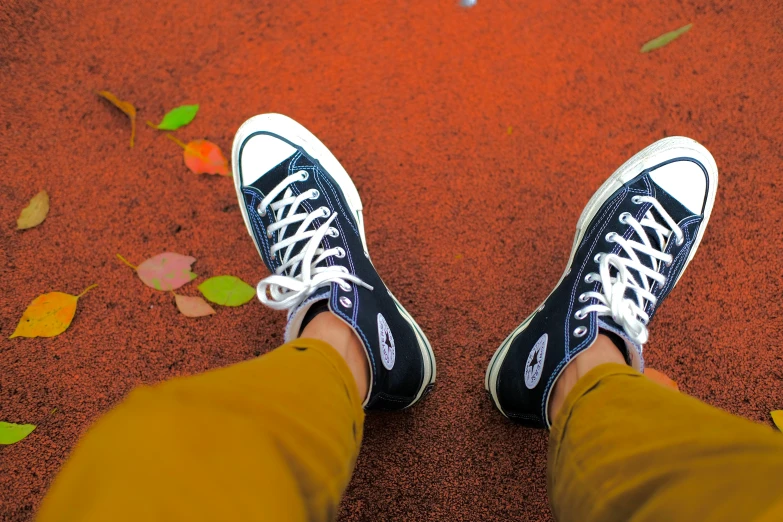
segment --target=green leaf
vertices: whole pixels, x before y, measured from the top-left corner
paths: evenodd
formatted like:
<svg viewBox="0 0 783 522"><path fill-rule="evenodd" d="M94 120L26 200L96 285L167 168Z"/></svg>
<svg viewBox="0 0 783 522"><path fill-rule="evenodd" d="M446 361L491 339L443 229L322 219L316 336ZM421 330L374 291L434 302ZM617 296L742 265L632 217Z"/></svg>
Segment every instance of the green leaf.
<svg viewBox="0 0 783 522"><path fill-rule="evenodd" d="M27 424L22 425L4 422L0 422L0 445L9 445L20 441L27 437L36 427L35 425Z"/></svg>
<svg viewBox="0 0 783 522"><path fill-rule="evenodd" d="M152 126L160 130L176 130L190 123L195 117L199 109L199 105L184 105L173 109L166 114L160 124Z"/></svg>
<svg viewBox="0 0 783 522"><path fill-rule="evenodd" d="M643 45L640 51L642 53L646 53L664 46L668 44L690 30L693 24L692 23L675 30L664 34L650 41Z"/></svg>
<svg viewBox="0 0 783 522"><path fill-rule="evenodd" d="M198 286L199 291L203 294L206 299L217 304L227 306L239 306L244 304L251 300L255 294L255 289L235 276L225 275L209 278Z"/></svg>

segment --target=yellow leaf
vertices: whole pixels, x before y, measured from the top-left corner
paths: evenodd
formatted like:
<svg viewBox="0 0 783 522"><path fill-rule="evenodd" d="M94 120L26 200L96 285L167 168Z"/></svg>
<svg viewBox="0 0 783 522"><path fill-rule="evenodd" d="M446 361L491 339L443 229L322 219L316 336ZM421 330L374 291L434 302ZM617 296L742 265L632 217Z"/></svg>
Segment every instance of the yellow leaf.
<svg viewBox="0 0 783 522"><path fill-rule="evenodd" d="M20 216L17 220L17 229L19 230L32 228L42 223L47 216L49 209L49 194L43 189L31 199L27 207L22 210Z"/></svg>
<svg viewBox="0 0 783 522"><path fill-rule="evenodd" d="M76 296L60 292L52 292L39 296L28 306L19 322L15 331L9 338L20 337L53 337L65 331L71 323L75 314L78 299L97 285L92 285Z"/></svg>
<svg viewBox="0 0 783 522"><path fill-rule="evenodd" d="M646 53L664 46L668 44L690 30L693 25L694 24L690 23L676 30L664 34L644 44L640 51L642 53Z"/></svg>
<svg viewBox="0 0 783 522"><path fill-rule="evenodd" d="M120 100L113 94L107 91L98 91L97 94L107 100L124 113L130 118L132 130L131 129L130 147L132 148L134 144L136 125L136 108L129 102Z"/></svg>
<svg viewBox="0 0 783 522"><path fill-rule="evenodd" d="M772 411L771 414L773 421L778 428L779 430L783 431L783 410L775 410L777 411Z"/></svg>

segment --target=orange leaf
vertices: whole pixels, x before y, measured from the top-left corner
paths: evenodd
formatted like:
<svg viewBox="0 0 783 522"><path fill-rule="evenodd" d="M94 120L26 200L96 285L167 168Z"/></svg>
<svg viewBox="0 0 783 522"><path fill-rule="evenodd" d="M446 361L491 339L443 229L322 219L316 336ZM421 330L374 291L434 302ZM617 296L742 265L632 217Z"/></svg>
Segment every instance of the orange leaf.
<svg viewBox="0 0 783 522"><path fill-rule="evenodd" d="M677 383L661 372L658 371L651 368L646 368L643 374L651 380L655 382L664 386L670 387L676 391L680 391L679 390Z"/></svg>
<svg viewBox="0 0 783 522"><path fill-rule="evenodd" d="M76 296L60 292L53 292L41 295L32 301L23 314L14 333L8 338L21 337L53 337L65 331L70 325L75 314L78 299L97 285L92 285Z"/></svg>
<svg viewBox="0 0 783 522"><path fill-rule="evenodd" d="M196 174L217 174L227 176L231 175L228 164L228 162L217 145L206 140L195 140L185 144L171 134L166 134L170 139L182 147L184 151L184 160L187 167Z"/></svg>
<svg viewBox="0 0 783 522"><path fill-rule="evenodd" d="M107 91L98 91L97 94L107 100L124 113L130 118L132 128L130 142L130 147L132 148L134 144L136 125L136 108L129 102L119 100L115 95Z"/></svg>

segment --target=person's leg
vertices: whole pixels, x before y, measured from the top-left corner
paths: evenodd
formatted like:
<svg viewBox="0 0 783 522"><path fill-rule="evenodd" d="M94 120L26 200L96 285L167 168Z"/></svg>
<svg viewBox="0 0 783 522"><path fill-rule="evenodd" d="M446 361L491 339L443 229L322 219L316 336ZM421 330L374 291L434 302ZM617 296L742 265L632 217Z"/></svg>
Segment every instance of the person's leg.
<svg viewBox="0 0 783 522"><path fill-rule="evenodd" d="M49 491L38 515L38 521L135 521L171 520L324 521L334 519L341 495L348 483L360 447L364 415L361 405L367 392L367 361L363 348L351 329L331 313L321 313L311 320L298 338L255 360L192 377L176 379L151 388L139 388L88 431Z"/></svg>
<svg viewBox="0 0 783 522"><path fill-rule="evenodd" d="M419 402L433 386L437 375L434 355L423 331L384 284L370 260L364 232L361 201L352 180L325 146L305 128L284 115L266 114L249 119L236 134L232 156L235 186L245 225L271 275L257 285L259 299L270 308L289 311L284 346L259 359L197 376L134 391L125 402L105 417L86 436L55 483L40 511L40 521L211 520L317 521L334 519L340 497L348 482L361 442L364 409L402 410Z"/></svg>
<svg viewBox="0 0 783 522"><path fill-rule="evenodd" d="M670 137L653 144L630 159L605 181L587 204L579 220L568 267L548 298L508 336L492 357L484 383L498 409L509 418L527 426L551 429L549 490L554 512L559 521L646 521L783 519L780 502L783 498L783 437L650 381L643 376L643 347L648 337L647 324L679 280L701 242L715 200L718 178L717 167L709 151L689 138Z"/></svg>
<svg viewBox="0 0 783 522"><path fill-rule="evenodd" d="M729 414L651 381L626 365L619 350L607 337L599 335L593 346L579 355L557 381L550 406L551 416L554 420L550 437L548 487L554 514L560 522L623 521L716 521L783 520L783 437L769 428Z"/></svg>

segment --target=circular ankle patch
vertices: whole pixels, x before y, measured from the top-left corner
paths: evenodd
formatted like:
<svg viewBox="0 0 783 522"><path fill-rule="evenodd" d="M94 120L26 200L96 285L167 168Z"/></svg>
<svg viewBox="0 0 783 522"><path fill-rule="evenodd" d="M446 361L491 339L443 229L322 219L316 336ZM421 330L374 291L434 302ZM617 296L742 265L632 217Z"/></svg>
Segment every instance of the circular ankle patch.
<svg viewBox="0 0 783 522"><path fill-rule="evenodd" d="M548 335L546 333L541 336L535 344L529 355L526 363L524 375L525 379L525 384L528 389L533 389L538 384L541 377L546 351L548 339Z"/></svg>
<svg viewBox="0 0 783 522"><path fill-rule="evenodd" d="M388 370L392 370L395 362L396 354L394 341L389 327L384 317L379 313L377 316L379 342L382 364Z"/></svg>

